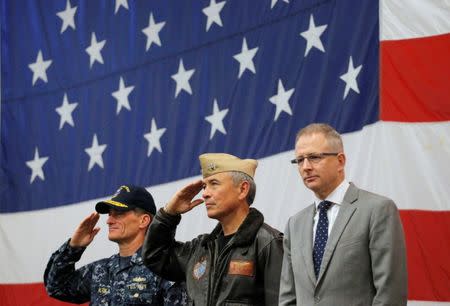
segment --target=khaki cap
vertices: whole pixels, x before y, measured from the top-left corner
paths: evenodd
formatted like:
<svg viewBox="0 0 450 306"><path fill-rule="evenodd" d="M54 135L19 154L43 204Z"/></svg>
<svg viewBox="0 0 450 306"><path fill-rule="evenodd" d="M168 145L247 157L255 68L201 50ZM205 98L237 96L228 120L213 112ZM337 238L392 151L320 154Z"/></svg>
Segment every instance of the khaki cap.
<svg viewBox="0 0 450 306"><path fill-rule="evenodd" d="M248 175L253 178L255 173L256 168L258 164L257 160L251 159L244 159L244 160L232 155L224 153L206 153L199 156L200 163L201 165L203 178L206 178L212 175L223 172L235 171L242 172Z"/></svg>

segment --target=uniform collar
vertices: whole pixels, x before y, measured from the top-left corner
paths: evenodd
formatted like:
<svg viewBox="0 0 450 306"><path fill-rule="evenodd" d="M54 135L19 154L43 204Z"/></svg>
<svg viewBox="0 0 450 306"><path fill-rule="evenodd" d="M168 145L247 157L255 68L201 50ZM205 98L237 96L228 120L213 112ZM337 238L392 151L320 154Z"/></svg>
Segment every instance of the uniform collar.
<svg viewBox="0 0 450 306"><path fill-rule="evenodd" d="M133 265L138 265L143 264L143 260L141 255L142 245L132 256L130 262ZM119 254L115 254L110 257L108 264L109 267L115 270L118 270L120 266L119 261L120 256Z"/></svg>
<svg viewBox="0 0 450 306"><path fill-rule="evenodd" d="M231 241L233 245L238 246L247 245L252 243L259 229L264 222L264 218L262 214L258 210L254 208L250 208L249 212L243 222L239 227L237 231ZM212 241L216 239L222 231L222 227L219 222L214 229L210 234L206 235L201 244L204 246L210 241Z"/></svg>

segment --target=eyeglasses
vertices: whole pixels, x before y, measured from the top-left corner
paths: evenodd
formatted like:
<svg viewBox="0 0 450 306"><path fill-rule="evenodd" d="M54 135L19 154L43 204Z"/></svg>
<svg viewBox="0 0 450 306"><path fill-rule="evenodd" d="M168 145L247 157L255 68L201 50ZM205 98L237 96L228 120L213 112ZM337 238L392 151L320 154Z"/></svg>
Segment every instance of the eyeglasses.
<svg viewBox="0 0 450 306"><path fill-rule="evenodd" d="M328 156L336 156L340 153L312 153L307 155L298 157L298 158L291 160L291 163L294 164L302 165L305 159L307 159L310 163L315 164L319 163L321 160Z"/></svg>

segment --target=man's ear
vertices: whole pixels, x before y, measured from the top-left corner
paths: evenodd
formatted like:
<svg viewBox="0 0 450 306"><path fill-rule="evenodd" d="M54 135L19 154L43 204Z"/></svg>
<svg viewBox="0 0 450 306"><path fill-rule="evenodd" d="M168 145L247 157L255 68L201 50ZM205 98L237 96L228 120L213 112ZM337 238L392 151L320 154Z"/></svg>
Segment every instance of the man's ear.
<svg viewBox="0 0 450 306"><path fill-rule="evenodd" d="M338 161L340 165L339 170L342 170L343 171L345 167L346 161L346 157L344 153L339 153L337 157L338 159Z"/></svg>
<svg viewBox="0 0 450 306"><path fill-rule="evenodd" d="M239 188L240 190L239 199L243 200L244 198L245 200L249 192L250 188L250 183L247 181L243 181L242 183L241 181Z"/></svg>
<svg viewBox="0 0 450 306"><path fill-rule="evenodd" d="M152 220L152 219L151 215L147 214L143 214L141 218L140 228L147 228L151 222Z"/></svg>

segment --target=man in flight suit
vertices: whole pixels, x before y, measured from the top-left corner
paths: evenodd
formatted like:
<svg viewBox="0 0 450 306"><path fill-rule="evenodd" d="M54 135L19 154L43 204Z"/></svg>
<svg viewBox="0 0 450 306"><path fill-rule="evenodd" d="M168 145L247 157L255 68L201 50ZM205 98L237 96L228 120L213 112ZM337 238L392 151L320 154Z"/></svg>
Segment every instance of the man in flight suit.
<svg viewBox="0 0 450 306"><path fill-rule="evenodd" d="M271 306L278 305L278 293L283 250L281 233L264 222L264 217L258 210L250 207L255 197L256 187L253 178L257 164L257 160L247 159L243 160L229 154L213 153L199 156L203 175L203 179L188 185L179 191L166 206L158 211L147 235L143 250L144 263L151 269L165 278L176 281L186 281L189 299L192 305L264 305ZM204 201L208 217L220 221L210 234L205 234L185 243L174 241L176 228L181 219L181 214L186 213ZM192 200L203 189L203 199Z"/></svg>

